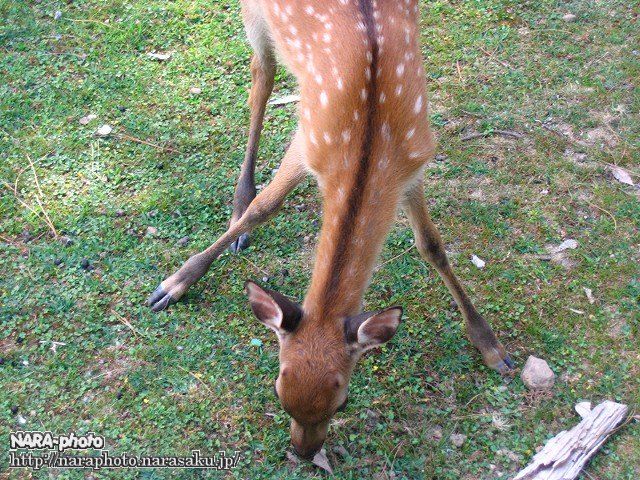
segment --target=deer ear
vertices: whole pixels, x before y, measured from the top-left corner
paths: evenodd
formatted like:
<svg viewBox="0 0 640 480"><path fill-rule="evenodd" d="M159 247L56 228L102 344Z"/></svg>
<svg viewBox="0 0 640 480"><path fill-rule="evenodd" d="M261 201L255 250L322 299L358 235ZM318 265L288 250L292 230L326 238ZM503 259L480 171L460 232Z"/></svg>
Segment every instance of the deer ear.
<svg viewBox="0 0 640 480"><path fill-rule="evenodd" d="M302 317L302 310L299 305L283 295L277 292L262 287L251 281L246 281L245 287L252 310L256 317L264 324L275 331L279 335L285 333L294 331Z"/></svg>
<svg viewBox="0 0 640 480"><path fill-rule="evenodd" d="M345 336L348 343L359 345L362 351L378 346L390 340L395 334L400 323L403 311L401 307L393 307L377 312L366 312L356 316L347 318L345 322Z"/></svg>

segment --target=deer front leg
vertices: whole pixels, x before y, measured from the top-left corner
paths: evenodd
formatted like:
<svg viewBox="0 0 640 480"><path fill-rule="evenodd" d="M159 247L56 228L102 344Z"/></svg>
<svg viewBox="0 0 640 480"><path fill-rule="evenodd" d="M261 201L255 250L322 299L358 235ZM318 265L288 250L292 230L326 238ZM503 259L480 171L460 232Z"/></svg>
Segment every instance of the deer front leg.
<svg viewBox="0 0 640 480"><path fill-rule="evenodd" d="M404 205L415 235L416 245L422 257L426 260L436 269L454 298L465 320L468 336L473 345L478 348L488 366L504 374L514 367L513 362L486 320L478 313L452 269L447 258L439 231L431 219L424 196L423 185L419 184L409 189L404 200Z"/></svg>
<svg viewBox="0 0 640 480"><path fill-rule="evenodd" d="M225 233L213 244L205 250L189 258L178 271L163 281L156 290L152 293L147 302L153 311L159 311L163 310L180 299L190 287L206 273L214 260L241 235L262 223L279 210L286 195L294 189L305 176L306 172L302 159L302 136L297 132L272 182L259 193L252 201L239 219L231 225Z"/></svg>
<svg viewBox="0 0 640 480"><path fill-rule="evenodd" d="M234 195L232 215L230 221L231 225L238 221L256 195L255 178L255 166L266 105L273 88L276 64L272 54L267 51L260 54L254 54L251 61L252 84L249 96L250 116L250 131L244 159ZM248 246L249 242L249 233L245 232L233 241L229 247L232 252L236 253Z"/></svg>

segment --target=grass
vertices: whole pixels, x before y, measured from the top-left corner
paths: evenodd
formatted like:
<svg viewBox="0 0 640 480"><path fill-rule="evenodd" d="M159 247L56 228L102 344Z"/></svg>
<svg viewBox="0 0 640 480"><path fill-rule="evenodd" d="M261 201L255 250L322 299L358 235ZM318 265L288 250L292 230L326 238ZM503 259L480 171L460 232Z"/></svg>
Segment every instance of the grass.
<svg viewBox="0 0 640 480"><path fill-rule="evenodd" d="M191 450L241 452L241 465L230 475L240 478L304 478L322 475L307 465L293 467L285 460L288 420L271 392L277 365L277 339L252 318L241 290L245 278L253 278L299 299L307 286L319 218L317 191L312 181L304 182L275 219L255 232L251 248L239 256L224 254L186 299L166 313L152 314L142 304L149 292L191 254L209 245L225 228L247 133L248 52L236 1L0 1L0 178L17 188L19 198L37 212L29 211L7 188L0 189L0 468L6 468L6 435L21 414L28 422L21 428L103 434L112 453L188 455ZM366 299L367 308L404 304L407 317L394 341L361 361L352 381L349 406L331 428L328 449L339 478L507 479L526 463L541 443L579 420L572 407L578 400L617 400L637 409L640 399L639 307L640 295L640 213L638 190L611 179L607 164L624 166L639 181L638 8L633 2L610 0L595 2L440 1L422 2L422 42L440 151L426 173L431 209L448 245L455 268L521 368L530 353L546 359L559 377L551 394L530 395L518 377L506 382L484 367L463 334L461 319L442 283L412 248L410 228L402 215L390 235ZM582 479L630 479L639 478L640 432L637 421L626 426L595 458ZM295 126L294 105L268 109L257 177L260 184L269 181ZM215 478L215 472L149 470L142 472L102 471L98 478ZM563 264L544 260L545 247L576 238L579 248L567 251ZM283 70L278 73L275 96L295 92L294 80ZM61 470L35 472L34 477L85 478L85 471ZM54 239L40 212L38 198L56 230L73 241L67 245ZM147 51L174 52L168 62L153 61ZM92 135L102 123L115 127L107 139ZM454 447L448 437L455 432L469 436L461 448ZM481 271L470 262L472 253L488 262ZM498 135L497 129L523 133L522 139ZM78 120L91 112L99 117L85 126ZM487 137L462 141L470 132L483 132ZM584 288L592 289L596 303L588 303ZM577 15L573 23L561 19L567 11ZM14 470L5 475L17 479L28 473ZM177 240L187 235L190 243L178 247ZM346 457L333 451L338 445L347 450ZM34 162L40 194L28 159ZM129 140L125 134L157 146Z"/></svg>

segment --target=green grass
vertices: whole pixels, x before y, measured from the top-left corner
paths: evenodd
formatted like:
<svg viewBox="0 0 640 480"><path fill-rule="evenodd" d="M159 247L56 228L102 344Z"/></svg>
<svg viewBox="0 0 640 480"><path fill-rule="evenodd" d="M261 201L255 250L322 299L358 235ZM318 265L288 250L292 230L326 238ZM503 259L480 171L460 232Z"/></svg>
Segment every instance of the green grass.
<svg viewBox="0 0 640 480"><path fill-rule="evenodd" d="M305 478L319 473L307 465L292 468L283 457L288 444L288 420L271 392L277 366L277 341L251 315L241 288L246 278L267 279L265 284L299 299L308 285L319 210L315 184L305 181L275 219L255 232L252 246L238 257L225 253L184 301L167 313L153 314L142 305L148 293L191 254L209 245L225 228L247 133L248 57L237 1L36 1L0 0L0 179L18 187L19 198L39 212L38 196L58 232L74 240L68 247L53 238L47 225L2 186L0 195L0 470L6 467L7 436L21 414L28 420L24 428L104 434L113 453L188 455L191 450L242 452L237 478ZM640 211L638 190L614 181L605 167L614 163L629 169L639 181L638 5L615 0L591 2L444 1L422 2L422 39L440 156L425 172L433 216L440 226L456 270L521 367L530 353L546 359L559 376L551 395L531 396L518 377L507 383L484 366L464 336L461 320L440 280L412 249L409 223L402 216L390 236L365 301L368 309L396 303L405 306L406 318L394 341L361 361L352 380L349 405L331 427L328 448L339 478L507 479L549 438L579 421L572 407L578 400L618 400L637 408L640 401L639 305L640 297ZM640 427L633 421L609 442L590 465L583 479L635 479L640 477ZM294 105L268 109L257 177L259 184L269 181L295 126ZM568 251L569 267L540 259L546 247L567 238L577 239L579 248ZM200 478L196 472L99 472L99 478ZM275 95L295 92L295 80L280 70ZM84 478L84 471L37 472L34 477ZM157 62L146 57L150 50L175 52L168 62ZM106 122L115 128L109 139L96 138L93 131ZM451 446L450 433L469 435L461 449ZM492 134L496 129L522 132L521 140ZM470 264L472 253L488 261L483 271ZM471 131L487 132L488 137L461 141ZM91 112L99 117L84 127L78 120ZM596 302L589 305L582 287L592 288ZM122 135L143 139L163 148L132 142ZM42 192L38 192L28 158L33 161ZM349 452L345 459L332 452L338 444ZM567 11L578 15L575 23L561 20ZM187 247L175 245L184 235L191 237ZM193 85L203 88L200 96L188 93ZM149 225L158 228L157 236L145 235ZM51 341L66 343L52 353Z"/></svg>

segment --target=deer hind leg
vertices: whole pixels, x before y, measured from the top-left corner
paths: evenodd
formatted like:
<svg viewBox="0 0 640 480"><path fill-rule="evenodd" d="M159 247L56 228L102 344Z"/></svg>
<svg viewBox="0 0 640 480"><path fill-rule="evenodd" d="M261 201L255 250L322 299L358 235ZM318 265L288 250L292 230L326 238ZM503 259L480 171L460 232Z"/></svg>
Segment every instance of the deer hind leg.
<svg viewBox="0 0 640 480"><path fill-rule="evenodd" d="M238 221L256 195L255 178L255 166L266 107L267 102L273 89L276 66L276 62L269 38L265 22L260 13L250 6L243 6L244 20L248 38L254 50L251 62L252 85L249 96L250 118L250 130L243 163L236 187L233 202L233 208L230 225ZM246 232L237 239L233 241L229 248L235 254L249 245L249 233Z"/></svg>
<svg viewBox="0 0 640 480"><path fill-rule="evenodd" d="M163 310L183 296L189 287L199 280L208 270L210 266L217 257L239 237L265 221L279 210L285 198L302 180L307 172L302 160L303 144L303 136L297 132L272 182L263 189L250 203L240 218L230 226L224 234L219 237L217 241L205 250L189 258L178 271L163 281L147 300L147 304L154 312Z"/></svg>
<svg viewBox="0 0 640 480"><path fill-rule="evenodd" d="M488 366L502 373L507 373L514 365L508 354L485 319L479 314L450 266L439 231L431 219L424 196L422 182L409 188L403 202L414 232L417 247L422 257L426 260L437 270L460 309L465 321L469 339L479 350Z"/></svg>

